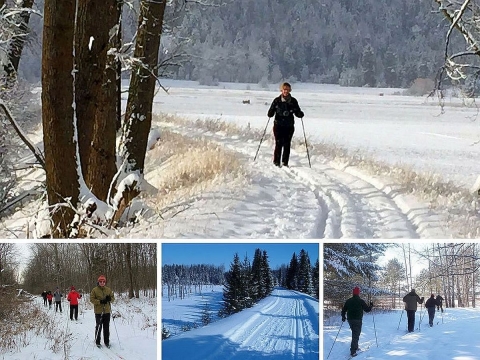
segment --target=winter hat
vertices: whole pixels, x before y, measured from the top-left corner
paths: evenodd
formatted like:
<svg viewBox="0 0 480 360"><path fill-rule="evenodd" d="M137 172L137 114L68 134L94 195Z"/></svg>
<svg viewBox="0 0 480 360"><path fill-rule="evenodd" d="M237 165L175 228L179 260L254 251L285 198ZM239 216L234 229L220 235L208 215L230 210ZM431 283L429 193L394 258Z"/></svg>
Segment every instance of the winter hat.
<svg viewBox="0 0 480 360"><path fill-rule="evenodd" d="M359 295L360 293L360 289L357 285L353 290L353 295Z"/></svg>
<svg viewBox="0 0 480 360"><path fill-rule="evenodd" d="M75 290L75 287L73 286L71 286L71 290Z"/></svg>
<svg viewBox="0 0 480 360"><path fill-rule="evenodd" d="M431 294L431 298L434 298L436 296L433 294Z"/></svg>
<svg viewBox="0 0 480 360"><path fill-rule="evenodd" d="M104 280L106 283L106 277L103 275L101 275L99 276L97 281Z"/></svg>

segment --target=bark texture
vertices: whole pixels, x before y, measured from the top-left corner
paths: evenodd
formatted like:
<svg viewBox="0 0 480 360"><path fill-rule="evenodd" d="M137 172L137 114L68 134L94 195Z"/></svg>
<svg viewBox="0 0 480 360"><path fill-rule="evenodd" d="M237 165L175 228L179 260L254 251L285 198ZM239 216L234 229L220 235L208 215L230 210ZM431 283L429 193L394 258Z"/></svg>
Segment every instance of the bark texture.
<svg viewBox="0 0 480 360"><path fill-rule="evenodd" d="M75 0L46 0L44 8L44 22L42 60L42 117L48 202L51 207L52 237L68 237L68 229L74 215L74 210L69 207L55 205L65 203L67 197L75 207L79 196L79 183L76 165L76 144L74 140L73 81L72 73L73 67L73 49Z"/></svg>

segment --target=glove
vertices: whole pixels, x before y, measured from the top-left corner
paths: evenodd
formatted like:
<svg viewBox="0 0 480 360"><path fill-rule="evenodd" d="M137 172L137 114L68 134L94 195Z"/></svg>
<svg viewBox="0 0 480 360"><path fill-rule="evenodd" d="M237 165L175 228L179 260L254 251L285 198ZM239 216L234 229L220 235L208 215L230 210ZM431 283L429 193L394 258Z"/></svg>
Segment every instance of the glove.
<svg viewBox="0 0 480 360"><path fill-rule="evenodd" d="M345 322L346 321L346 317L344 316L342 316L342 322Z"/></svg>
<svg viewBox="0 0 480 360"><path fill-rule="evenodd" d="M101 301L100 299L100 304L107 304L107 300L106 299L102 299Z"/></svg>
<svg viewBox="0 0 480 360"><path fill-rule="evenodd" d="M370 303L370 307L373 307L374 306L372 300Z"/></svg>
<svg viewBox="0 0 480 360"><path fill-rule="evenodd" d="M105 299L108 303L109 302L111 301L111 296L109 295L107 295Z"/></svg>

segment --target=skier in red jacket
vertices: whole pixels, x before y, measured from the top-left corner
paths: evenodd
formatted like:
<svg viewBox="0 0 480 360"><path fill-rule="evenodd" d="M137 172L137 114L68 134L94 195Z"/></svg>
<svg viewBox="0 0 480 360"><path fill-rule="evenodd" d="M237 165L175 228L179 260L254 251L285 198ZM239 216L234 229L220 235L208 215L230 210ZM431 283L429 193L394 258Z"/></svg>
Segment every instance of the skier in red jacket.
<svg viewBox="0 0 480 360"><path fill-rule="evenodd" d="M74 320L72 319L78 320L78 300L83 297L82 296L81 294L76 291L74 286L71 286L71 290L68 295L67 299L70 303L70 320Z"/></svg>
<svg viewBox="0 0 480 360"><path fill-rule="evenodd" d="M48 291L46 298L47 298L49 306L49 309L51 309L52 305L53 295L51 291Z"/></svg>

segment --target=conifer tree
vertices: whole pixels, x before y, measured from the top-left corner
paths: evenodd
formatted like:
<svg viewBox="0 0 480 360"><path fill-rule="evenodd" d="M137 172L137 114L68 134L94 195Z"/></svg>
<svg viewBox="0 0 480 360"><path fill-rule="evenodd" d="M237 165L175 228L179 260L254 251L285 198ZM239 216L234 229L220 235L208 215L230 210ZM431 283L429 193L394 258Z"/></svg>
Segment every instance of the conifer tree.
<svg viewBox="0 0 480 360"><path fill-rule="evenodd" d="M239 259L238 253L235 253L233 261L230 266L230 269L226 276L226 283L224 287L223 294L223 307L219 314L220 316L229 315L239 312L243 309L243 301L242 296L246 290L243 289L242 274L242 266Z"/></svg>
<svg viewBox="0 0 480 360"><path fill-rule="evenodd" d="M296 290L298 289L298 281L297 277L298 273L298 262L296 254L297 253L293 253L287 272L286 281L286 285L287 289Z"/></svg>
<svg viewBox="0 0 480 360"><path fill-rule="evenodd" d="M273 290L273 280L271 274L271 272L268 261L268 256L266 251L264 249L262 259L262 285L263 283L262 292L262 297L266 297L270 295Z"/></svg>
<svg viewBox="0 0 480 360"><path fill-rule="evenodd" d="M307 252L303 249L301 249L299 256L298 279L298 290L304 293L308 294L312 294L313 290L312 286L311 271L311 266L309 257Z"/></svg>
<svg viewBox="0 0 480 360"><path fill-rule="evenodd" d="M318 300L319 298L319 261L318 258L313 268L312 269L312 280L314 292L313 296L314 295Z"/></svg>

